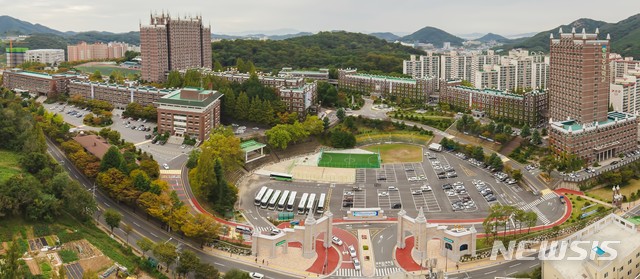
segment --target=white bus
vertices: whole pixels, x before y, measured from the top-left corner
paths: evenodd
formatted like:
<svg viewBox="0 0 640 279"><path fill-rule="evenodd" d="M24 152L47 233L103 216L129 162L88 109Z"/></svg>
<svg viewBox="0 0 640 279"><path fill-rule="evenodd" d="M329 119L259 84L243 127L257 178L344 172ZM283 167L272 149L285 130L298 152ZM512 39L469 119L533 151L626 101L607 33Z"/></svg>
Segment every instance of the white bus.
<svg viewBox="0 0 640 279"><path fill-rule="evenodd" d="M288 196L290 192L289 190L285 190L280 198L278 202L277 209L277 210L281 211L284 210L287 199Z"/></svg>
<svg viewBox="0 0 640 279"><path fill-rule="evenodd" d="M261 208L266 209L270 198L274 190L269 188L265 194L262 198L260 206Z"/></svg>
<svg viewBox="0 0 640 279"><path fill-rule="evenodd" d="M297 193L297 191L294 191L290 193L287 204L286 209L288 211L293 211L294 207L295 200Z"/></svg>
<svg viewBox="0 0 640 279"><path fill-rule="evenodd" d="M305 213L311 212L313 213L315 209L316 198L316 194L314 193L311 193L307 202L306 209Z"/></svg>
<svg viewBox="0 0 640 279"><path fill-rule="evenodd" d="M321 193L319 198L318 203L316 210L316 213L321 214L325 213L324 212L325 203L326 195L325 193Z"/></svg>
<svg viewBox="0 0 640 279"><path fill-rule="evenodd" d="M271 210L275 209L276 205L278 201L278 199L282 191L277 189L269 201L268 205L268 209L272 209Z"/></svg>
<svg viewBox="0 0 640 279"><path fill-rule="evenodd" d="M261 204L261 201L268 188L265 186L263 186L258 192L255 198L254 203L257 207L258 206Z"/></svg>
<svg viewBox="0 0 640 279"><path fill-rule="evenodd" d="M298 205L298 214L300 214L301 215L305 213L305 208L308 196L308 193L303 193L303 194L300 201Z"/></svg>

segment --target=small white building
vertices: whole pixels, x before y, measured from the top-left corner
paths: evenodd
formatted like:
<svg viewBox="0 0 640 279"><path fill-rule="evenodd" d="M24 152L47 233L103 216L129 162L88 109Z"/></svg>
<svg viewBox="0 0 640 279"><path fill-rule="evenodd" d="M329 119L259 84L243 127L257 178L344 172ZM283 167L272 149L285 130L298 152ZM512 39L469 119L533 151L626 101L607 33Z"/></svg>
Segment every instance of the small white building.
<svg viewBox="0 0 640 279"><path fill-rule="evenodd" d="M59 64L65 61L65 54L63 49L38 49L34 50L27 50L25 56L25 60L31 62L35 62L42 63L50 65Z"/></svg>

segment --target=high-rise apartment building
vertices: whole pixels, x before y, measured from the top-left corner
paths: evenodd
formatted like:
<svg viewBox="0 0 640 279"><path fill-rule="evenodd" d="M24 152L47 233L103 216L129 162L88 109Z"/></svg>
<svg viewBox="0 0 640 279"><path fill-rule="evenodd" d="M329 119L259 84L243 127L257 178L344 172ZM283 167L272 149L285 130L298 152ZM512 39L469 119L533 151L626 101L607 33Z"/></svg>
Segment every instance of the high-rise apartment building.
<svg viewBox="0 0 640 279"><path fill-rule="evenodd" d="M76 45L71 45L67 46L67 51L68 61L72 62L75 61L96 60L109 59L114 59L124 57L125 52L128 50L128 45L124 43L112 42L107 44L101 43L88 44L85 42L81 42Z"/></svg>
<svg viewBox="0 0 640 279"><path fill-rule="evenodd" d="M26 50L25 60L31 62L36 62L51 65L56 65L60 63L65 61L65 54L63 49L39 49L35 50Z"/></svg>
<svg viewBox="0 0 640 279"><path fill-rule="evenodd" d="M591 163L605 160L612 158L636 148L637 130L637 119L635 115L622 112L608 112L610 87L609 52L609 35L604 39L598 39L598 30L593 34L587 34L584 29L579 34L573 29L571 33L563 33L561 28L559 38L554 38L551 33L550 52L549 103L550 131L550 144L555 153L562 155L576 155L587 163Z"/></svg>
<svg viewBox="0 0 640 279"><path fill-rule="evenodd" d="M169 14L151 15L149 25L141 25L140 30L142 65L142 79L146 81L161 82L165 80L169 71L174 70L186 70L192 68L212 68L211 45L211 32L210 27L204 27L200 16L186 18L171 18Z"/></svg>
<svg viewBox="0 0 640 279"><path fill-rule="evenodd" d="M432 52L428 52L428 54L419 56L411 55L409 60L403 60L403 74L410 75L414 78L433 77L439 80L440 76L440 56L435 54L434 56Z"/></svg>

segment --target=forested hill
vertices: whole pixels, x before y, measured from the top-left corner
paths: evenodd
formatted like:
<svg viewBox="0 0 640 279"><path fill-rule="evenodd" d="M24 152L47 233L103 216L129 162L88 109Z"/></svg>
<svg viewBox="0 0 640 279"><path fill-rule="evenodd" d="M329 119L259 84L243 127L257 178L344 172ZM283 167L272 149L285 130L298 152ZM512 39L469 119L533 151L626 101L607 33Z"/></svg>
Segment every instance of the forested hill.
<svg viewBox="0 0 640 279"><path fill-rule="evenodd" d="M419 50L388 42L369 35L341 31L337 32L321 32L315 35L293 38L279 41L269 40L265 41L249 40L223 40L212 44L214 60L219 62L224 66L234 66L238 58L251 61L260 69L264 71L270 71L287 67L292 67L297 69L326 68L356 68L369 72L402 73L402 59L408 59L410 54L419 54L424 53Z"/></svg>

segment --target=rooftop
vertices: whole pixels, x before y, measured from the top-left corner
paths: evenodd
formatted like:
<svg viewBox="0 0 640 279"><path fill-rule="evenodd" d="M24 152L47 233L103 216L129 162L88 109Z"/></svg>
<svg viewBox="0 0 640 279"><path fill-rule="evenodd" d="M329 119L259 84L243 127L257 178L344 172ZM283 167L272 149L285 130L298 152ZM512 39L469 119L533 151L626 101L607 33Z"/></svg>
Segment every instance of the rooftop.
<svg viewBox="0 0 640 279"><path fill-rule="evenodd" d="M574 120L570 120L553 123L553 127L561 128L566 131L571 131L575 132L584 130L594 128L601 126L605 126L614 124L618 121L625 121L628 119L635 119L635 116L626 113L613 111L614 112L609 112L606 120L592 123L582 124Z"/></svg>
<svg viewBox="0 0 640 279"><path fill-rule="evenodd" d="M566 249L566 254L558 260L547 260L542 262L551 266L566 278L575 279L594 278L591 272L610 271L612 263L619 263L615 260L598 260L600 253L604 252L603 257L612 256L611 250L617 251L617 260L624 260L637 249L640 244L640 235L634 225L615 215L612 214L599 221L570 236L566 241L590 241L587 243L581 243L576 245L590 253L597 253L591 248L595 241L599 241L599 245L604 241L624 241L624 243L608 243L606 246L598 246L600 250L594 261L588 258L585 260L566 260L570 257L580 257L580 254L572 249ZM560 253L556 252L556 256Z"/></svg>
<svg viewBox="0 0 640 279"><path fill-rule="evenodd" d="M100 159L101 159L110 147L111 146L105 139L100 137L96 135L81 135L73 138L73 139L85 148L89 152Z"/></svg>
<svg viewBox="0 0 640 279"><path fill-rule="evenodd" d="M250 140L248 141L242 142L240 145L241 149L245 152L249 152L260 149L261 148L266 147L266 145L262 143L257 142L254 140Z"/></svg>
<svg viewBox="0 0 640 279"><path fill-rule="evenodd" d="M523 94L516 94L505 91L498 90L485 88L486 89L481 89L470 87L459 85L457 85L452 87L468 91L472 91L485 94L495 95L507 97L518 98L522 98L526 95L533 94L533 95L538 94L542 94L546 92L537 90L526 92Z"/></svg>
<svg viewBox="0 0 640 279"><path fill-rule="evenodd" d="M400 82L407 83L411 83L415 84L417 81L416 79L399 77L387 76L376 75L368 74L347 74L355 77L368 78L376 80L382 80Z"/></svg>
<svg viewBox="0 0 640 279"><path fill-rule="evenodd" d="M191 87L184 87L186 88L174 90L156 101L155 103L160 104L168 104L188 106L199 107L207 107L216 100L221 98L224 95L219 92L214 90L205 90L201 88ZM212 96L202 100L186 99L181 97L181 92L185 89L193 91L198 91L197 94L202 95L208 94L212 94Z"/></svg>
<svg viewBox="0 0 640 279"><path fill-rule="evenodd" d="M78 75L68 74L56 74L52 75L45 73L33 72L29 71L25 71L21 69L14 69L8 72L10 72L15 73L32 77L48 79L52 79L54 77L75 77Z"/></svg>

